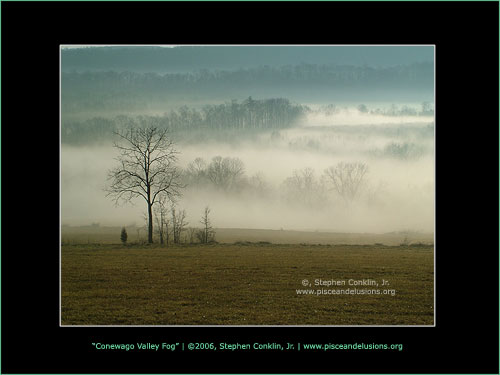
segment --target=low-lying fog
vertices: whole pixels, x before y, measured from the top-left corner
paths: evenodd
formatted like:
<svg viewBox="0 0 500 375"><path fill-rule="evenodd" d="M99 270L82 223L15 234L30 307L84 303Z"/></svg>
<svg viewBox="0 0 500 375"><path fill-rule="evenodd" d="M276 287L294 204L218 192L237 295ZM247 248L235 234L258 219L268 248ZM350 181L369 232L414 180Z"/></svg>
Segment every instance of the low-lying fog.
<svg viewBox="0 0 500 375"><path fill-rule="evenodd" d="M381 233L406 230L432 232L434 228L434 133L433 116L390 116L364 113L356 108L347 108L329 114L312 112L300 126L288 129L262 132L251 139L236 139L230 142L211 139L196 143L178 140L176 148L179 152L178 165L185 171L196 158L202 158L207 167L215 156L240 159L244 165L244 173L232 189L221 189L187 174L183 177L188 184L177 204L178 209L185 209L190 227L201 227L200 220L205 206L210 206L213 226L221 228L239 228ZM105 194L107 171L116 165L117 150L111 146L75 147L63 144L61 151L61 207L62 225L87 225L91 223L118 226L135 224L142 227L147 205L138 197L133 205L116 206ZM347 197L340 194L326 170L331 167L340 167L342 162L367 168L355 196Z"/></svg>

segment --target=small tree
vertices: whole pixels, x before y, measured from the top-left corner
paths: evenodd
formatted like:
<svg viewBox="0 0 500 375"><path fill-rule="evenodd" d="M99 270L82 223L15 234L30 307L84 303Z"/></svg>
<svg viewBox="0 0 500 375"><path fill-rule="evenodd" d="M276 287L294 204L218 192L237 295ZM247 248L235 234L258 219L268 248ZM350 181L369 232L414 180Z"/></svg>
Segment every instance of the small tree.
<svg viewBox="0 0 500 375"><path fill-rule="evenodd" d="M169 217L166 217L164 222L165 228L165 233L164 231L165 237L165 242L167 245L167 247L170 243L171 224L170 219L167 218Z"/></svg>
<svg viewBox="0 0 500 375"><path fill-rule="evenodd" d="M186 214L185 210L182 210L176 211L174 206L172 209L172 226L173 242L176 244L181 243L181 238L182 232L186 231L186 226L189 224L186 220Z"/></svg>
<svg viewBox="0 0 500 375"><path fill-rule="evenodd" d="M203 227L200 234L199 239L201 243L209 243L209 242L214 240L215 238L215 231L214 231L209 218L210 210L211 209L207 206L204 211L204 213L200 222L203 224Z"/></svg>
<svg viewBox="0 0 500 375"><path fill-rule="evenodd" d="M156 230L159 236L160 244L163 245L165 241L165 236L168 244L168 234L164 232L166 227L168 233L167 217L167 201L166 203L167 198L165 195L161 195L158 201L158 208L155 212L156 226Z"/></svg>
<svg viewBox="0 0 500 375"><path fill-rule="evenodd" d="M128 235L125 227L123 227L121 233L120 238L123 244L126 244L128 237Z"/></svg>

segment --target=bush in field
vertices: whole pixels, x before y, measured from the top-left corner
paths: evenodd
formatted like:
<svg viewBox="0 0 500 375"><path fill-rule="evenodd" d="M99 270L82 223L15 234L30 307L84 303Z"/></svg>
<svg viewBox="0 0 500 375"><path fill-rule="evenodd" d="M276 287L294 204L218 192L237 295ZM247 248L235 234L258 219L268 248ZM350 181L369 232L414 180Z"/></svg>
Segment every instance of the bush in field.
<svg viewBox="0 0 500 375"><path fill-rule="evenodd" d="M121 233L120 238L123 244L126 244L128 237L128 235L125 227L123 227Z"/></svg>

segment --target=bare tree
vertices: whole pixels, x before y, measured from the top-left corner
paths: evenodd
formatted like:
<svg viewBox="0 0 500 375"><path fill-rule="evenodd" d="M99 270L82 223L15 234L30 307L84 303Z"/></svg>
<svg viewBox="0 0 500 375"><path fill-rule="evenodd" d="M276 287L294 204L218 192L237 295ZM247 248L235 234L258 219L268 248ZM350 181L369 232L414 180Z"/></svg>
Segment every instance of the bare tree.
<svg viewBox="0 0 500 375"><path fill-rule="evenodd" d="M168 244L168 233L165 233L165 227L168 231L167 207L167 199L165 195L160 195L158 201L158 208L155 212L155 217L157 228L156 230L159 236L161 246L165 243L165 236Z"/></svg>
<svg viewBox="0 0 500 375"><path fill-rule="evenodd" d="M171 210L171 217L172 227L173 241L174 244L178 243L177 230L177 215L175 207L173 206Z"/></svg>
<svg viewBox="0 0 500 375"><path fill-rule="evenodd" d="M158 214L156 213L155 213L156 231L159 237L160 243L162 246L164 243L164 227L161 222L161 220Z"/></svg>
<svg viewBox="0 0 500 375"><path fill-rule="evenodd" d="M207 169L206 174L207 178L213 183L213 185L225 191L231 190L237 187L238 184L244 176L245 170L243 162L238 158L228 158L230 157L223 158L220 156L215 156L212 160Z"/></svg>
<svg viewBox="0 0 500 375"><path fill-rule="evenodd" d="M172 209L172 225L173 241L176 245L177 244L181 242L181 236L183 232L184 232L186 227L189 223L186 220L186 214L185 210L179 210L177 213L174 206Z"/></svg>
<svg viewBox="0 0 500 375"><path fill-rule="evenodd" d="M283 192L286 200L293 204L298 204L313 208L316 208L324 206L326 200L324 184L316 179L314 171L312 168L305 168L300 170L294 170L292 176L287 178L283 183Z"/></svg>
<svg viewBox="0 0 500 375"><path fill-rule="evenodd" d="M271 187L267 182L264 173L260 171L255 174L249 178L248 183L249 188L257 195L260 197L267 196L271 195Z"/></svg>
<svg viewBox="0 0 500 375"><path fill-rule="evenodd" d="M165 229L165 233L164 231L165 239L165 243L168 245L170 242L171 224L170 218L169 220L168 217L165 217L165 223L164 221Z"/></svg>
<svg viewBox="0 0 500 375"><path fill-rule="evenodd" d="M215 239L215 231L214 231L209 218L209 215L211 211L209 207L207 206L204 211L204 213L200 222L203 226L202 230L201 230L199 238L201 243L208 243L213 240Z"/></svg>
<svg viewBox="0 0 500 375"><path fill-rule="evenodd" d="M191 185L205 184L206 180L207 164L203 158L197 157L193 162L189 163L185 173L188 181Z"/></svg>
<svg viewBox="0 0 500 375"><path fill-rule="evenodd" d="M335 166L331 166L325 170L325 174L330 182L333 184L333 189L343 198L347 201L353 201L359 196L362 187L365 182L368 169L367 165L365 163L355 162L340 162Z"/></svg>
<svg viewBox="0 0 500 375"><path fill-rule="evenodd" d="M180 172L176 166L177 152L174 147L173 141L169 138L167 129L161 129L153 125L131 128L114 133L119 137L123 144L114 143L114 147L118 149L121 154L115 159L119 162L119 166L109 171L108 176L110 184L107 188L107 196L111 196L117 205L121 202L131 202L134 198L141 197L146 201L148 214L148 242L153 243L153 207L162 193L170 198L180 195L180 189L184 186L179 182Z"/></svg>

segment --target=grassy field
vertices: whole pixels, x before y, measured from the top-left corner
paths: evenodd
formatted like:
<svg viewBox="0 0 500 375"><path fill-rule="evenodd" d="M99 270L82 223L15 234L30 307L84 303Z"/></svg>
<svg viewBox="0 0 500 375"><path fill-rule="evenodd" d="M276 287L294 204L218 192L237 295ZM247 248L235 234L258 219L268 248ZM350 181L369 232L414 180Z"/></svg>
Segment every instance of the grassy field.
<svg viewBox="0 0 500 375"><path fill-rule="evenodd" d="M341 233L314 231L282 230L254 229L226 228L216 228L216 238L219 243L231 243L248 241L253 242L265 241L273 243L298 244L320 244L324 245L333 244L367 245L378 243L386 245L399 245L404 242L415 243L434 244L433 233L405 232L396 232L379 234L365 233ZM119 242L121 227L96 226L62 226L61 231L62 244L111 244ZM135 227L127 227L129 242L147 241L147 234L145 228Z"/></svg>
<svg viewBox="0 0 500 375"><path fill-rule="evenodd" d="M63 325L432 325L434 313L434 289L433 246L341 245L284 245L249 243L235 244L189 245L164 248L158 246L122 245L62 244L62 269L61 313ZM394 289L396 294L365 295L309 295L297 294L297 290L313 289L374 289L372 286L352 286L347 283L351 280L373 279L380 283L377 290ZM313 286L316 279L346 281L345 286ZM313 287L304 287L301 282L307 278ZM389 282L390 286L380 286L383 278Z"/></svg>

